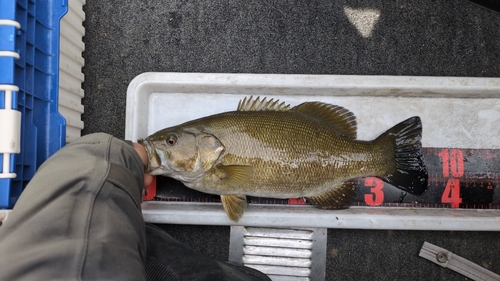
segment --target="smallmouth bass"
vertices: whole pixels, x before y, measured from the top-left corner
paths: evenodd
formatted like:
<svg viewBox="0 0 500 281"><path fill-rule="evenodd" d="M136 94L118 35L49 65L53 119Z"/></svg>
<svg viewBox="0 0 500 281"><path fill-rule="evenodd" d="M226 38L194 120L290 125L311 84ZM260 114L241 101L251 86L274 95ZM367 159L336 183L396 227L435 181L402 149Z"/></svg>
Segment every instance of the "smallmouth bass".
<svg viewBox="0 0 500 281"><path fill-rule="evenodd" d="M360 177L375 176L404 191L420 196L426 191L428 178L421 147L422 125L419 116L412 117L396 125L372 141L357 140L357 125L355 115L344 107L318 102L307 102L291 107L283 102L250 97L240 101L237 110L204 117L159 131L138 142L146 148L149 157L148 174L171 177L180 181L186 186L202 192L220 195L224 209L231 220L238 221L243 214L247 203L246 196L278 198L304 198L316 205L328 209L349 208L356 196L355 179Z"/></svg>

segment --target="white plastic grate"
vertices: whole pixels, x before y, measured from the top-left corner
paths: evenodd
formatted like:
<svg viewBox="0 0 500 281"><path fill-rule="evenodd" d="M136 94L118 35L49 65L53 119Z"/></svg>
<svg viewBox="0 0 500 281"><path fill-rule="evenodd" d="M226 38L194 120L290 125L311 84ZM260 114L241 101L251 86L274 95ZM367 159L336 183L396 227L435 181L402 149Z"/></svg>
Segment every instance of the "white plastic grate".
<svg viewBox="0 0 500 281"><path fill-rule="evenodd" d="M84 96L84 92L81 85L84 81L84 76L81 69L84 65L84 60L82 56L85 47L82 38L85 34L85 30L81 23L85 20L85 14L83 10L83 6L86 0L68 0L68 13L61 19L60 36L60 56L59 89L59 112L63 115L66 120L66 142L68 143L81 136L81 131L84 126L80 116L84 112L84 108L80 101Z"/></svg>
<svg viewBox="0 0 500 281"><path fill-rule="evenodd" d="M254 268L266 274L274 281L284 280L295 281L309 280L313 281L318 280L324 280L325 276L326 244L327 228L301 228L287 229L232 226L231 233L229 261Z"/></svg>

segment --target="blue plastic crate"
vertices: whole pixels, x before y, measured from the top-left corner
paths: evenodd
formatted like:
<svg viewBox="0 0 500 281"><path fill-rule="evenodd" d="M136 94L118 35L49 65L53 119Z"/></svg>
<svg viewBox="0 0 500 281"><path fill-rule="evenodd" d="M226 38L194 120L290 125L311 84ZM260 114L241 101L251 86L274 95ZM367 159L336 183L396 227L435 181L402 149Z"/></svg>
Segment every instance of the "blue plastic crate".
<svg viewBox="0 0 500 281"><path fill-rule="evenodd" d="M34 174L37 168L51 155L61 148L65 143L65 120L58 112L59 49L59 40L60 20L67 11L67 0L60 1L48 0L41 1L31 0L0 0L0 110L7 114L0 115L6 120L0 120L3 124L0 128L12 128L4 124L13 120L4 116L15 116L6 111L11 108L21 112L20 132L20 153L10 154L8 171L4 171L4 151L0 151L0 174L4 174L0 180L0 208L11 208L16 202L22 191ZM0 138L12 138L12 134L0 131ZM11 175L16 174L15 178L5 178L7 174ZM12 104L6 104L6 100L11 100Z"/></svg>

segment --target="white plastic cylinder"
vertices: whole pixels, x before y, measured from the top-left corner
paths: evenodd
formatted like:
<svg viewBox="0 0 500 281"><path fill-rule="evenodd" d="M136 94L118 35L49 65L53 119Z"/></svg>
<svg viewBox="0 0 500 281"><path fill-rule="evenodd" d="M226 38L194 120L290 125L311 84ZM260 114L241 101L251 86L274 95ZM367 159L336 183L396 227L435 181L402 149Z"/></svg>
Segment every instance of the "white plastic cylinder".
<svg viewBox="0 0 500 281"><path fill-rule="evenodd" d="M20 153L20 142L21 138L20 134L21 118L21 113L16 110L10 110L0 109L0 130L1 134L0 141L0 153Z"/></svg>
<svg viewBox="0 0 500 281"><path fill-rule="evenodd" d="M5 108L0 110L0 151L3 155L3 160L1 164L2 170L0 174L0 178L15 178L16 174L10 172L10 155L14 153L20 153L21 135L21 112L13 109L12 108L13 93L18 91L18 87L10 85L0 85L0 91L4 92L4 100Z"/></svg>

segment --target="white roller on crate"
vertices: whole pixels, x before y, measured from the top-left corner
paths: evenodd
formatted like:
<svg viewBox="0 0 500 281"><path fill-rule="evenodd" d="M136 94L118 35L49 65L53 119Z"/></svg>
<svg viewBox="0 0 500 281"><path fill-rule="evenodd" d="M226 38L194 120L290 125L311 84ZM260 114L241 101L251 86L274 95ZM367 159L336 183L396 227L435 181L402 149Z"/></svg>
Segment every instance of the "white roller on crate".
<svg viewBox="0 0 500 281"><path fill-rule="evenodd" d="M1 166L0 178L16 178L16 173L10 173L11 161L11 154L18 153L20 152L21 144L21 114L19 111L12 109L13 94L19 90L17 86L11 85L0 85L0 91L4 93L4 99L5 107L0 110L0 132L2 132L2 136L0 139L0 152L3 156Z"/></svg>

